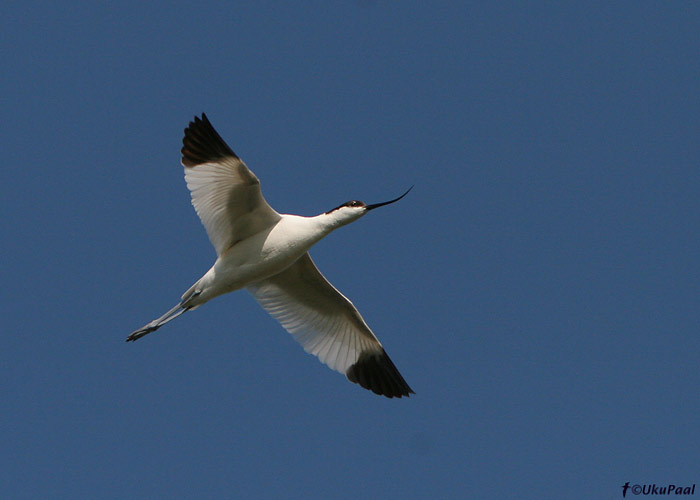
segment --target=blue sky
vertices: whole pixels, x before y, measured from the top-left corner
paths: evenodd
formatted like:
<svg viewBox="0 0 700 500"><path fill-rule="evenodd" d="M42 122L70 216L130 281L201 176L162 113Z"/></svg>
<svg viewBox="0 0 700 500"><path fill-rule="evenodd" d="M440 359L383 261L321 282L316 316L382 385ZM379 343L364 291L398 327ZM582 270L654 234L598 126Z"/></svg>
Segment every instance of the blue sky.
<svg viewBox="0 0 700 500"><path fill-rule="evenodd" d="M2 153L2 299L1 497L6 498L620 498L622 484L699 484L700 344L700 151L699 147L700 7L693 2L345 2L6 3L0 9L3 77L0 81ZM352 198L371 203L393 198L415 183L407 198L331 235L310 252L321 270L361 311L417 395L390 401L363 390L309 356L244 291L223 296L135 344L123 342L131 331L166 311L213 262L215 254L191 205L178 160L183 128L201 111L260 178L267 201L280 212L316 215Z"/></svg>

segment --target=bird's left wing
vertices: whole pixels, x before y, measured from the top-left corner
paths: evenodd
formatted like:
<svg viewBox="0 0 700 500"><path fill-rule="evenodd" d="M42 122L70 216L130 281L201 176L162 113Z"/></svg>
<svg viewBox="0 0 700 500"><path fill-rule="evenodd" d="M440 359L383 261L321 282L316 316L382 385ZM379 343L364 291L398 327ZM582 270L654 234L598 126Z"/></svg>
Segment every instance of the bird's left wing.
<svg viewBox="0 0 700 500"><path fill-rule="evenodd" d="M277 275L247 287L247 289L268 313L274 317L308 352L316 356L329 367L346 375L348 379L376 393L390 397L408 396L412 391L384 350L381 344L351 302L329 283L315 266L307 252L290 267Z"/></svg>
<svg viewBox="0 0 700 500"><path fill-rule="evenodd" d="M206 230L211 242L219 255L236 243L274 224L280 219L280 215L268 205L261 192L259 180L223 140L212 126L205 114L200 118L196 116L185 130L182 151L182 163L185 168L185 179L192 198L192 203Z"/></svg>

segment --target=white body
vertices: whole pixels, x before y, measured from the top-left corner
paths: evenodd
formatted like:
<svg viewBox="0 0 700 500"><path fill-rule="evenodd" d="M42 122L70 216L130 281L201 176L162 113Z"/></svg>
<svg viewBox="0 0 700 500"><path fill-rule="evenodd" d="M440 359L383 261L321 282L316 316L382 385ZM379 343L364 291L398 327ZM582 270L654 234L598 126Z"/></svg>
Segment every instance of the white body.
<svg viewBox="0 0 700 500"><path fill-rule="evenodd" d="M301 257L317 242L338 226L338 216L334 213L310 217L282 214L280 220L273 225L235 244L219 256L210 270L181 297L183 301L194 292L200 292L186 304L196 307L220 295L244 288L251 284L256 283L278 274L289 267Z"/></svg>

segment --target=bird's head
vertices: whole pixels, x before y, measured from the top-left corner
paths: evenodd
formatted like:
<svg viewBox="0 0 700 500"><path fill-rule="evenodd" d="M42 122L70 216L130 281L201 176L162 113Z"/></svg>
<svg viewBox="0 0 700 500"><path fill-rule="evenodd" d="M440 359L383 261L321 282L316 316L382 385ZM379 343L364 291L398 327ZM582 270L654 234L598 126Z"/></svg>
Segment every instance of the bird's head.
<svg viewBox="0 0 700 500"><path fill-rule="evenodd" d="M367 204L358 200L352 200L344 203L327 212L326 215L332 215L337 225L337 227L348 224L358 219L373 209L393 203L403 198L413 187L412 185L407 191L400 196L392 200L374 204Z"/></svg>

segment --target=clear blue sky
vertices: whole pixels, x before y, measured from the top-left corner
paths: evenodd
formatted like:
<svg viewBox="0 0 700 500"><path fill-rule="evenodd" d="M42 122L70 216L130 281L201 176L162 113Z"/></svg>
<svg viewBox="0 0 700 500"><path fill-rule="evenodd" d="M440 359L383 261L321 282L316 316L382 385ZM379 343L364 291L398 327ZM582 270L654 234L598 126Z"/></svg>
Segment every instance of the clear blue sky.
<svg viewBox="0 0 700 500"><path fill-rule="evenodd" d="M2 56L2 264L0 496L10 499L143 498L620 498L623 483L700 483L700 146L700 8L696 2L335 2L6 2L0 9ZM215 254L191 206L179 160L182 130L202 110L261 180L267 201L280 212L315 215L352 198L377 203L416 186L405 199L331 235L311 251L323 273L358 306L415 392L415 398L388 401L363 390L309 356L244 292L227 294L133 345L123 341L131 331L166 311L213 262Z"/></svg>

